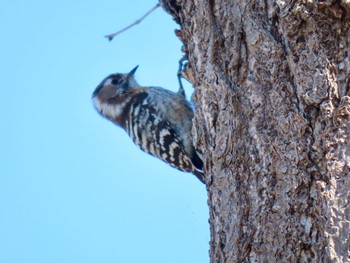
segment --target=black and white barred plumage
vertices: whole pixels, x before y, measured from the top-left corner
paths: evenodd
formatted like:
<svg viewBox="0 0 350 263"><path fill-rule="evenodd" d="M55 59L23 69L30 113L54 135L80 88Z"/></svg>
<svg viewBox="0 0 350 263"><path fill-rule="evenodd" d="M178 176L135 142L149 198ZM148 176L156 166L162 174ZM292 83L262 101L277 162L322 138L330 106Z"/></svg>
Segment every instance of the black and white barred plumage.
<svg viewBox="0 0 350 263"><path fill-rule="evenodd" d="M100 114L118 126L122 127L132 139L135 144L139 146L142 150L160 159L181 171L190 172L196 175L201 182L205 183L205 178L202 171L203 163L193 146L193 140L191 131L192 127L193 111L188 101L181 95L159 87L142 87L138 85L133 76L137 67L127 74L112 74L103 80L93 93L92 98L94 106Z"/></svg>

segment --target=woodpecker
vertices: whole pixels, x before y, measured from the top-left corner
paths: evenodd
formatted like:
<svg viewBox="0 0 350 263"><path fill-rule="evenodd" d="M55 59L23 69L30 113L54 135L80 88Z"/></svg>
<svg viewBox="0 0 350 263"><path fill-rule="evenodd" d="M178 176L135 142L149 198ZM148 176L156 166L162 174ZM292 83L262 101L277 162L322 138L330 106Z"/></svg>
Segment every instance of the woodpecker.
<svg viewBox="0 0 350 263"><path fill-rule="evenodd" d="M205 177L202 171L203 167L203 163L193 145L192 128L192 121L194 114L190 104L186 99L183 92L175 93L160 87L145 86L141 86L135 81L134 74L139 66L137 66L126 74L117 73L107 76L97 87L92 95L93 104L98 113L116 125L124 129L138 147L145 152L160 159L179 170L192 173L203 183L205 183Z"/></svg>

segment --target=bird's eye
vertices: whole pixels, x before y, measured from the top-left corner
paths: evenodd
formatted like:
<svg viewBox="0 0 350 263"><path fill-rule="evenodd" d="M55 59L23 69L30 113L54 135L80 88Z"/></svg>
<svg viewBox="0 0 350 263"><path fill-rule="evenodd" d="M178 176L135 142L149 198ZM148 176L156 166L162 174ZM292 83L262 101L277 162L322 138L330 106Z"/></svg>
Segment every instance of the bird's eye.
<svg viewBox="0 0 350 263"><path fill-rule="evenodd" d="M118 84L120 80L121 79L115 79L117 78L113 79L112 79L111 83L114 85Z"/></svg>

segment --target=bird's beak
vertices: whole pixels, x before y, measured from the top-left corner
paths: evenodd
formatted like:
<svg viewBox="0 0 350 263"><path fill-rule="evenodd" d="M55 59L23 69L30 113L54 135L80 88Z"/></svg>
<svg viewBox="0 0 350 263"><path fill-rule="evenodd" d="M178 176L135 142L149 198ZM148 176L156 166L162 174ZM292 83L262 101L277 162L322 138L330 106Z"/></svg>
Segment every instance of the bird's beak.
<svg viewBox="0 0 350 263"><path fill-rule="evenodd" d="M139 65L138 65L128 73L128 76L133 76L136 71L137 70Z"/></svg>

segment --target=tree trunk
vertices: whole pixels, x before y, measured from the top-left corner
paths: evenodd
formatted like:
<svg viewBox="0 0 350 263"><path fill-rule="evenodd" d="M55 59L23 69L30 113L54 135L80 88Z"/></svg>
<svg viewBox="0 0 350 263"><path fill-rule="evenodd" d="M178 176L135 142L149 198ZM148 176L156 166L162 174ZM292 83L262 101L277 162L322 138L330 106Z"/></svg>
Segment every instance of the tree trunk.
<svg viewBox="0 0 350 263"><path fill-rule="evenodd" d="M350 0L312 1L286 1L161 0L162 7L172 15L182 28L176 33L182 41L188 57L188 63L185 75L195 87L194 99L196 107L193 131L196 146L203 154L206 175L209 179L207 186L211 233L210 252L210 262L350 262L350 204L350 79L349 48Z"/></svg>

